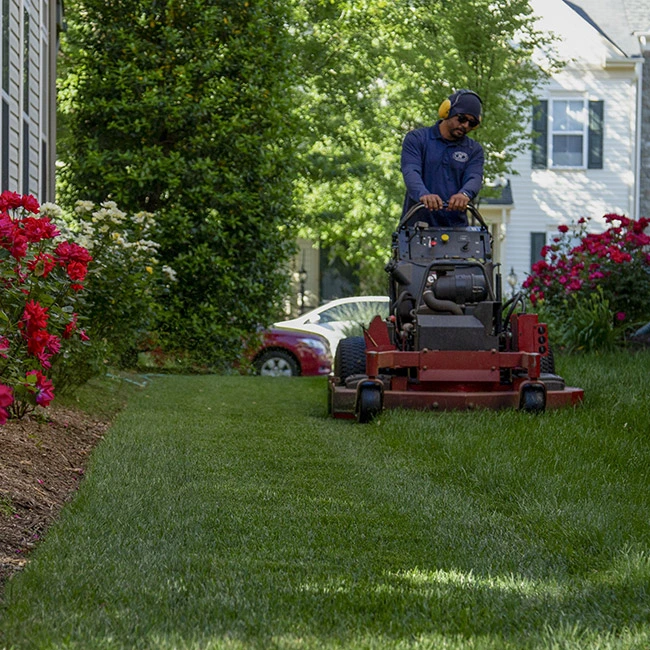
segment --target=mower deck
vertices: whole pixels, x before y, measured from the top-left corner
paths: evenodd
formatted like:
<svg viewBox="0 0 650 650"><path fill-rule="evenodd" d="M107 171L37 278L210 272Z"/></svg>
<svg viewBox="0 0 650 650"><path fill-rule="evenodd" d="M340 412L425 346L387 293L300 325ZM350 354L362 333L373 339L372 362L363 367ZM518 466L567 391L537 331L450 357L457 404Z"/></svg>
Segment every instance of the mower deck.
<svg viewBox="0 0 650 650"><path fill-rule="evenodd" d="M384 409L401 408L423 410L504 409L508 408L536 412L576 405L583 401L584 389L566 386L562 377L542 370L543 354L531 351L533 332L545 344L545 325L538 324L536 315L521 315L514 317L518 342L530 341L529 350L436 350L400 351L391 344L386 323L376 316L365 333L365 350L362 374L329 377L329 413L336 418L357 418L360 422L369 421Z"/></svg>
<svg viewBox="0 0 650 650"><path fill-rule="evenodd" d="M506 409L518 409L521 405L521 389L468 390L461 386L455 387L448 385L439 390L395 390L388 388L383 389L382 409L391 409L400 408L420 410L454 410L489 409L493 410ZM338 385L338 378L332 376L329 381L329 392L331 415L336 418L353 419L357 418L357 389ZM582 402L584 395L583 389L575 387L551 388L545 384L545 379L542 375L540 382L545 385L546 402L545 411L576 405Z"/></svg>

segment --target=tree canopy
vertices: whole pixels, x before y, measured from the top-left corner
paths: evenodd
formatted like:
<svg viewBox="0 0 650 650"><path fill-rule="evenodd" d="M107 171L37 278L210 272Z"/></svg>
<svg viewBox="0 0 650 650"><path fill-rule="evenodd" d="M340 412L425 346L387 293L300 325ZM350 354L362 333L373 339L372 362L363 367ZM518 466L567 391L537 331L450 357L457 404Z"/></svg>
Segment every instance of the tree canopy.
<svg viewBox="0 0 650 650"><path fill-rule="evenodd" d="M456 88L472 88L484 99L484 123L476 134L487 152L486 174L493 179L509 170L515 153L528 144L522 134L537 84L558 64L548 53L545 68L533 62L534 51L550 52L551 37L536 31L528 0L464 0L461 11L437 0L218 0L210 3L194 0L71 0L65 4L68 26L60 84L61 122L59 192L64 205L82 199L99 202L111 197L123 210L159 213L161 258L179 274L160 326L169 343L225 359L244 335L277 316L287 286L288 266L297 229L352 265L361 265L366 289L377 289L403 196L399 162L401 139L411 127L434 123L439 103Z"/></svg>
<svg viewBox="0 0 650 650"><path fill-rule="evenodd" d="M440 102L457 88L470 88L483 97L484 123L472 136L481 142L486 152L485 178L494 180L509 172L515 156L530 145L524 134L538 84L560 65L553 52L553 36L537 30L528 0L467 0L460 11L451 9L449 3L433 0L336 0L299 3L302 28L297 31L297 51L303 73L301 113L308 136L303 142L297 200L307 234L361 269L362 287L372 292L383 285L383 263L387 258L391 233L398 219L404 191L399 165L402 138L410 128L435 123Z"/></svg>

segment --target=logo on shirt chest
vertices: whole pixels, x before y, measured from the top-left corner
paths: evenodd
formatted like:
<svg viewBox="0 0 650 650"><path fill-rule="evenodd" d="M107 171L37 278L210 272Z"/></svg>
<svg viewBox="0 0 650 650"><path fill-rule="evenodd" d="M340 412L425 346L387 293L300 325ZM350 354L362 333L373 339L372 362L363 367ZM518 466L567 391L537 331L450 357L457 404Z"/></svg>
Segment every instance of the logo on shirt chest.
<svg viewBox="0 0 650 650"><path fill-rule="evenodd" d="M463 163L468 161L469 157L469 155L465 152L461 151L457 151L453 153L453 158L455 161Z"/></svg>

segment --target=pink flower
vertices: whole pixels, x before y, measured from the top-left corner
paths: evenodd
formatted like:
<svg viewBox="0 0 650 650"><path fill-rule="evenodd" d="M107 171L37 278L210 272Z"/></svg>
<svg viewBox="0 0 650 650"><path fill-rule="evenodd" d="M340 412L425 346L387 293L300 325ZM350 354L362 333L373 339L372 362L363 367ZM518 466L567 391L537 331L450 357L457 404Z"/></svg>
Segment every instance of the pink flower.
<svg viewBox="0 0 650 650"><path fill-rule="evenodd" d="M0 426L5 424L8 418L8 413L6 409L13 403L13 392L11 388L5 385L0 384Z"/></svg>
<svg viewBox="0 0 650 650"><path fill-rule="evenodd" d="M59 353L61 348L61 343L58 336L45 333L47 334L47 339L41 351L34 355L38 358L38 359L42 367L47 368L51 368L51 363L50 361L51 357Z"/></svg>
<svg viewBox="0 0 650 650"><path fill-rule="evenodd" d="M43 407L47 407L54 398L54 388L53 383L38 370L28 371L26 375L27 377L34 376L36 377L35 383L29 382L24 385L35 394L35 399L37 404Z"/></svg>
<svg viewBox="0 0 650 650"><path fill-rule="evenodd" d="M0 337L0 356L7 358L7 354L5 353L9 350L10 344L8 338L3 336L4 337Z"/></svg>
<svg viewBox="0 0 650 650"><path fill-rule="evenodd" d="M626 318L626 313L620 311L616 313L616 320L620 322L624 321Z"/></svg>
<svg viewBox="0 0 650 650"><path fill-rule="evenodd" d="M11 388L5 385L0 384L0 407L8 407L13 401L13 392Z"/></svg>
<svg viewBox="0 0 650 650"><path fill-rule="evenodd" d="M563 225L558 226L558 231L562 233L566 233L569 231L569 227L568 226L563 224Z"/></svg>

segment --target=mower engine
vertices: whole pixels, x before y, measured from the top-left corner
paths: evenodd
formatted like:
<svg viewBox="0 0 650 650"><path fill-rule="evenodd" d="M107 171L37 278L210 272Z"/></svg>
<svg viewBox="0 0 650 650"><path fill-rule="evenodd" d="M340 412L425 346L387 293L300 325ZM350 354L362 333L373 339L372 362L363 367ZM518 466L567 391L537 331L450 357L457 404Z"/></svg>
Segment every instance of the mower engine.
<svg viewBox="0 0 650 650"><path fill-rule="evenodd" d="M356 417L359 422L368 422L385 408L398 407L427 409L490 408L512 407L535 412L581 402L583 389L566 387L563 379L555 374L546 325L538 322L536 314L526 314L523 296L519 294L503 305L500 273L495 273L490 232L477 209L470 204L468 211L479 224L462 228L439 228L422 221L410 222L417 211L426 208L420 203L405 215L393 236L391 259L387 266L391 315L387 320L375 316L362 337L351 337L340 341L335 360L334 375L329 381L330 413L336 417Z"/></svg>

